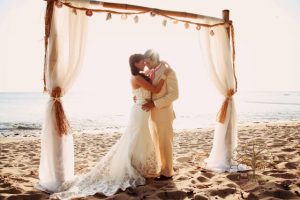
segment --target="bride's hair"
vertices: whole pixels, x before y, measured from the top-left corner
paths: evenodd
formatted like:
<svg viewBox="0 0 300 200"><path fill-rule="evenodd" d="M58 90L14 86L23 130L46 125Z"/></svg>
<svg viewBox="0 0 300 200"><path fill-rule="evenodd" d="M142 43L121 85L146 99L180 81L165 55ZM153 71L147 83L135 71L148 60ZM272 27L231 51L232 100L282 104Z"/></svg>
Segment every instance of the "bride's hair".
<svg viewBox="0 0 300 200"><path fill-rule="evenodd" d="M140 62L143 58L144 60L144 55L142 54L134 54L132 55L131 55L129 59L129 63L131 71L131 74L134 76L139 75L143 77L146 81L151 82L151 79L149 77L142 73L140 73L140 71L135 65L135 63Z"/></svg>

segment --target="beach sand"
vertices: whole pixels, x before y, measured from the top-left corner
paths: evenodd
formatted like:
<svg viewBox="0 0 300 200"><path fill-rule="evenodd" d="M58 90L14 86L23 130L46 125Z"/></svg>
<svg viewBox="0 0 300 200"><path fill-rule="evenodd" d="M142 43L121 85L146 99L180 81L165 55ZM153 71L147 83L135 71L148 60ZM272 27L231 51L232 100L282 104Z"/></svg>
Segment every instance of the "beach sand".
<svg viewBox="0 0 300 200"><path fill-rule="evenodd" d="M239 125L239 136L241 144L247 144L253 139L262 139L265 145L266 150L272 153L273 159L273 164L264 169L258 169L256 180L251 179L252 172L230 173L218 173L203 169L200 164L208 155L211 149L213 128L175 131L174 140L174 162L175 174L172 181L160 181L148 180L147 185L124 191L108 198L99 194L84 199L121 199L193 199L197 200L216 199L300 199L300 122L282 122L280 123L260 123ZM41 199L47 199L50 195L32 188L38 181L38 172L40 149L40 141L38 137L16 137L12 138L6 137L0 138L0 200L5 199L26 199L30 200ZM79 133L81 134L74 134L75 150L75 162L76 174L84 173L92 167L109 149L116 141L120 137L120 133L108 134L104 133L90 134ZM265 162L272 160L266 155Z"/></svg>

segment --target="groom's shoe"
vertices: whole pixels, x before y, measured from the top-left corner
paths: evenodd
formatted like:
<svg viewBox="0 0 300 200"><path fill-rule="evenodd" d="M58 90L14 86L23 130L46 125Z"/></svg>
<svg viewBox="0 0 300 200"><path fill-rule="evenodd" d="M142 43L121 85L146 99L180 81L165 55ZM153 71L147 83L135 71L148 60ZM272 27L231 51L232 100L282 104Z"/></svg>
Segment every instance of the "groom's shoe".
<svg viewBox="0 0 300 200"><path fill-rule="evenodd" d="M168 177L169 176L160 175L160 177L157 177L153 180L160 181L171 180L172 178L172 176Z"/></svg>

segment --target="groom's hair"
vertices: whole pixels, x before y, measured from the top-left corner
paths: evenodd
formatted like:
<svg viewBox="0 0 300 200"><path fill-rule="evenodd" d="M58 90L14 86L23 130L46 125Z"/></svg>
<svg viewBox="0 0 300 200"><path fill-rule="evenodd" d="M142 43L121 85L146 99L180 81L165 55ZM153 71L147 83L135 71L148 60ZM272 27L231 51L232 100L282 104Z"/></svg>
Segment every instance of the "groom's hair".
<svg viewBox="0 0 300 200"><path fill-rule="evenodd" d="M129 59L129 63L131 71L131 74L134 76L139 75L143 77L146 81L151 82L151 79L144 74L142 73L140 73L140 71L135 65L135 63L139 62L143 59L145 58L143 54L135 54L131 55Z"/></svg>
<svg viewBox="0 0 300 200"><path fill-rule="evenodd" d="M149 58L154 61L159 62L160 62L160 60L158 52L156 52L156 51L152 49L148 49L144 54L145 58Z"/></svg>

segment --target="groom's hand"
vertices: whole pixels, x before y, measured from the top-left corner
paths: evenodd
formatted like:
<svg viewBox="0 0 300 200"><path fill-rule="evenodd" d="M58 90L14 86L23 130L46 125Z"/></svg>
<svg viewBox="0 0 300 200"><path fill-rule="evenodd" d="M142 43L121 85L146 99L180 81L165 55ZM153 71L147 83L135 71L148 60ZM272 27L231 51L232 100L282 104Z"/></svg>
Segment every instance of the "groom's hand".
<svg viewBox="0 0 300 200"><path fill-rule="evenodd" d="M151 109L155 107L154 102L151 100L147 100L147 103L146 103L142 105L142 109L147 112L151 110Z"/></svg>

